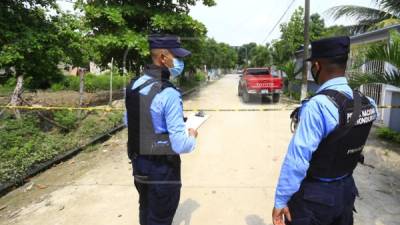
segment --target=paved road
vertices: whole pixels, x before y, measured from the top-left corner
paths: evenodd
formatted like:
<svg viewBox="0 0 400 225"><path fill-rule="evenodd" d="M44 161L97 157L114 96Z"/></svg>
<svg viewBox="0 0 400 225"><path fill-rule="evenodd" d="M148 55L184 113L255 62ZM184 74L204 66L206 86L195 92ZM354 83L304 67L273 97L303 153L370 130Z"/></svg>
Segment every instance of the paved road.
<svg viewBox="0 0 400 225"><path fill-rule="evenodd" d="M210 112L210 119L200 128L197 147L194 153L183 156L183 184L181 202L174 221L174 225L235 224L260 225L270 224L270 215L273 203L274 191L280 168L291 134L289 130L289 111L268 111L266 112ZM137 224L137 194L133 186L130 167L125 151L126 131L123 131L104 144L100 145L96 151L87 151L74 158L32 179L30 183L0 199L0 209L3 204L8 207L0 211L0 224L36 224L44 225L67 224L108 224ZM359 212L356 224L395 225L400 220L399 179L398 167L400 162L398 154L385 150L387 144L373 139L367 149L367 159L376 164L377 170L366 167L360 167L357 172L362 198L357 205ZM286 103L273 104L256 101L249 104L243 104L237 96L238 75L227 75L222 79L208 86L184 102L186 109L203 108L277 108L288 107ZM399 146L389 146L394 149Z"/></svg>

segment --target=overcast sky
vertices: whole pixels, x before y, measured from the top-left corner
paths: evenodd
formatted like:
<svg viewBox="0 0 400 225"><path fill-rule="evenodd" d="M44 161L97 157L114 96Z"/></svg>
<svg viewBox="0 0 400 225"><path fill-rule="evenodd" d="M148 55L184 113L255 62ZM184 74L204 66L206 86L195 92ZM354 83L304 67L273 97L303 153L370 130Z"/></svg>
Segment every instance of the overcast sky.
<svg viewBox="0 0 400 225"><path fill-rule="evenodd" d="M208 30L208 36L214 38L218 41L227 43L236 46L251 42L262 44L268 34L290 4L293 0L216 0L217 5L213 7L206 7L200 4L191 8L190 15L194 18L205 24ZM348 24L353 21L346 20L332 21L324 11L334 6L349 4L364 6L373 6L372 0L311 0L311 14L317 12L325 19L326 25L343 24ZM304 0L295 0L295 2L281 22L287 22L294 11L298 7L304 5ZM280 35L279 26L278 26L266 41L269 42L274 39L278 39ZM63 9L71 8L71 3L60 3Z"/></svg>

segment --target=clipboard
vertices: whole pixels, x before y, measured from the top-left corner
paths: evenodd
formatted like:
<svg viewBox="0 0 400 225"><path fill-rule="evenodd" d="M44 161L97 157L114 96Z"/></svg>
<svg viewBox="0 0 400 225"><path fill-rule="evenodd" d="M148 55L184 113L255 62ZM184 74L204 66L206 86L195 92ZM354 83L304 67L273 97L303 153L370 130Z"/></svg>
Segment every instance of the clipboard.
<svg viewBox="0 0 400 225"><path fill-rule="evenodd" d="M205 114L203 113L205 112L201 112L194 114L194 113L188 116L186 121L185 124L187 129L189 129L191 128L195 130L199 129L201 126L203 124L208 120L210 116Z"/></svg>

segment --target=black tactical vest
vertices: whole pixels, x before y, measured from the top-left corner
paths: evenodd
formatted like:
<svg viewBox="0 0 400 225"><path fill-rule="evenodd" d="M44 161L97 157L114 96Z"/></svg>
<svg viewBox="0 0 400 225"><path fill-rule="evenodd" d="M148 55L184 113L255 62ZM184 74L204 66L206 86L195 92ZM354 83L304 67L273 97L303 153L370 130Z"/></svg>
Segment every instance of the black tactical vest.
<svg viewBox="0 0 400 225"><path fill-rule="evenodd" d="M309 168L307 172L307 176L313 178L337 178L352 174L353 171L362 158L362 151L366 142L373 123L377 119L377 114L376 110L367 97L357 91L353 91L354 99L350 99L344 94L338 91L332 90L324 90L316 95L326 95L335 105L339 111L339 124L326 138L321 141L316 151L313 153ZM298 108L292 115L297 122L299 121Z"/></svg>
<svg viewBox="0 0 400 225"><path fill-rule="evenodd" d="M127 111L128 125L128 155L130 159L140 155L153 156L176 155L172 149L168 133L156 134L154 128L150 110L151 104L155 96L166 88L171 87L176 89L174 85L170 82L168 80L152 78L136 88L132 90L133 85L137 79L132 80L130 84L127 86L126 93L126 98L125 102ZM142 95L138 92L150 84L153 84L147 95Z"/></svg>

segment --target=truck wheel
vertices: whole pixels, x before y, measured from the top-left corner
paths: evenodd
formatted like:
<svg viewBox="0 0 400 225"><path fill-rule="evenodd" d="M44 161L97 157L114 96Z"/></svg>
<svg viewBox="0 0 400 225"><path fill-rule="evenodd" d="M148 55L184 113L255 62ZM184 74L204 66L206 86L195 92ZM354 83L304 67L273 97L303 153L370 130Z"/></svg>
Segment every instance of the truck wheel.
<svg viewBox="0 0 400 225"><path fill-rule="evenodd" d="M239 85L238 87L238 96L242 96L242 91Z"/></svg>
<svg viewBox="0 0 400 225"><path fill-rule="evenodd" d="M250 101L250 94L246 91L248 90L243 90L242 93L242 98L243 102L247 103L248 102Z"/></svg>
<svg viewBox="0 0 400 225"><path fill-rule="evenodd" d="M273 94L273 98L272 96L273 100L274 104L275 103L279 102L280 98L280 94Z"/></svg>

